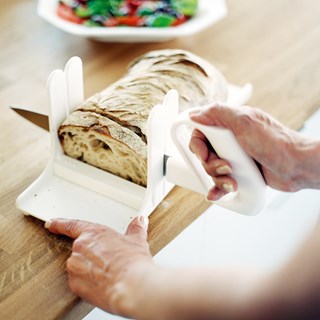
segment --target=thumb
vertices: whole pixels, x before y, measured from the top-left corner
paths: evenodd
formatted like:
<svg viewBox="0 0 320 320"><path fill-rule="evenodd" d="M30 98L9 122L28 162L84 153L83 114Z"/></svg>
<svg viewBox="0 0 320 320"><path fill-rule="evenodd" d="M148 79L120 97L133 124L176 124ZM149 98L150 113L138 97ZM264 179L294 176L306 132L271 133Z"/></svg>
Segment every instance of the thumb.
<svg viewBox="0 0 320 320"><path fill-rule="evenodd" d="M147 239L147 234L149 219L145 216L137 216L139 217L135 217L128 226L127 228L126 235L136 235L139 237L140 237L145 240Z"/></svg>

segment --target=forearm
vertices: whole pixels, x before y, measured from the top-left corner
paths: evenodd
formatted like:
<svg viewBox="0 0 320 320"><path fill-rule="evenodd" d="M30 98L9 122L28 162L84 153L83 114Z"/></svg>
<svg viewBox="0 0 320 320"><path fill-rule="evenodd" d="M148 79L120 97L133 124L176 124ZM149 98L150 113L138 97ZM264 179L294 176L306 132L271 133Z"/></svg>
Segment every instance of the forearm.
<svg viewBox="0 0 320 320"><path fill-rule="evenodd" d="M140 276L139 285L135 295L131 297L131 309L127 314L135 319L140 320L169 320L173 319L178 320L225 319L234 319L238 320L245 319L246 313L245 307L255 294L257 290L259 291L266 279L260 274L256 274L250 271L240 272L237 270L216 270L199 268L171 269L154 265L150 265L147 269L139 271L144 277Z"/></svg>
<svg viewBox="0 0 320 320"><path fill-rule="evenodd" d="M269 274L256 273L251 270L239 271L239 269L225 270L195 268L175 269L161 267L149 262L141 265L137 263L136 267L128 271L128 275L132 280L130 294L124 296L119 295L122 300L122 310L127 310L123 314L138 320L205 320L209 319L240 320L256 320L311 319L320 318L320 279L318 275L320 268L320 223L318 227L294 258L282 269L275 273Z"/></svg>

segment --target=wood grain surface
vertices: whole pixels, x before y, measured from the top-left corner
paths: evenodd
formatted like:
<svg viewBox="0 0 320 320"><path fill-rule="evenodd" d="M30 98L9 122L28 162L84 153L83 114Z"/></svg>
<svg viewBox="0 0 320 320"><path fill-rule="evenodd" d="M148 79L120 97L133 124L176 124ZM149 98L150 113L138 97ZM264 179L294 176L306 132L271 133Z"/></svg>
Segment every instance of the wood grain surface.
<svg viewBox="0 0 320 320"><path fill-rule="evenodd" d="M43 222L31 217L25 217L15 207L15 198L37 178L46 165L49 154L50 141L48 133L32 125L9 110L11 104L32 106L35 110L48 111L46 80L52 70L63 67L70 57L76 55L81 57L84 63L85 97L101 90L121 77L130 61L148 50L171 48L180 48L192 51L208 60L221 70L230 82L239 85L251 82L255 88L250 104L270 113L291 128L298 129L311 114L320 107L320 2L309 0L231 0L227 1L229 12L228 17L199 34L162 43L135 44L103 43L82 38L65 33L44 22L36 14L37 0L1 0L0 23L0 109L0 296L0 319L80 319L93 307L81 301L68 290L65 263L70 253L71 240L50 234L43 227ZM152 255L159 251L205 210L209 204L199 195L180 188L175 188L150 217L149 241Z"/></svg>

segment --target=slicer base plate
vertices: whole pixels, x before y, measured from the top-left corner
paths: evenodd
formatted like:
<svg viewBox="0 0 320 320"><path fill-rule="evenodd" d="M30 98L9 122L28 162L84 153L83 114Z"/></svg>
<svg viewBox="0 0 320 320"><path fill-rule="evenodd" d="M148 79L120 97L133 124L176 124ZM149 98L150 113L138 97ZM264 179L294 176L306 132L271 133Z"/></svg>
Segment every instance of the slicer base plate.
<svg viewBox="0 0 320 320"><path fill-rule="evenodd" d="M21 209L26 215L31 215L44 221L54 218L65 218L78 219L106 225L122 233L126 231L127 226L130 222L137 214L137 210L120 203L73 183L53 175L52 170L49 168L31 185L17 198L16 203L17 207Z"/></svg>

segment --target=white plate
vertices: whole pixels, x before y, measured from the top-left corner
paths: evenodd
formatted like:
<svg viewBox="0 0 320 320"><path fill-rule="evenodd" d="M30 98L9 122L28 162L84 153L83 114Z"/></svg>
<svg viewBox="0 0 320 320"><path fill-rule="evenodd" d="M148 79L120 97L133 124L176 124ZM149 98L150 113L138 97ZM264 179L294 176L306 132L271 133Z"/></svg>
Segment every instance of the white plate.
<svg viewBox="0 0 320 320"><path fill-rule="evenodd" d="M154 42L167 41L179 37L193 35L205 29L227 15L227 9L225 0L199 0L199 9L197 14L190 20L176 27L166 27L162 28L146 27L87 27L83 25L80 25L64 20L57 16L56 11L58 0L39 0L38 5L38 15L51 24L60 29L72 34L106 42Z"/></svg>

